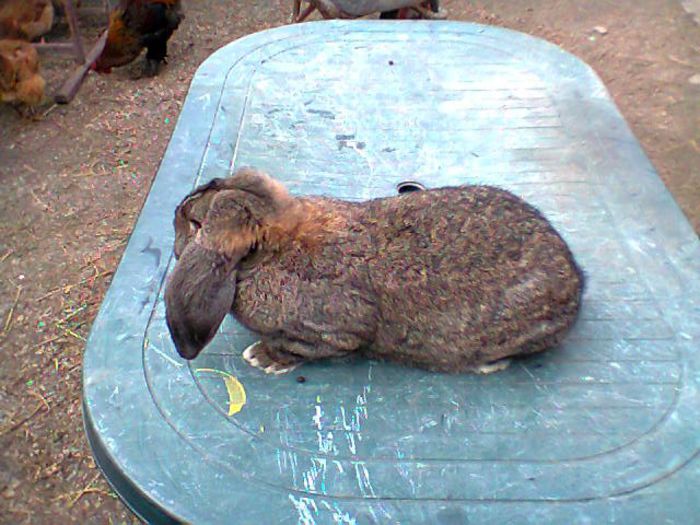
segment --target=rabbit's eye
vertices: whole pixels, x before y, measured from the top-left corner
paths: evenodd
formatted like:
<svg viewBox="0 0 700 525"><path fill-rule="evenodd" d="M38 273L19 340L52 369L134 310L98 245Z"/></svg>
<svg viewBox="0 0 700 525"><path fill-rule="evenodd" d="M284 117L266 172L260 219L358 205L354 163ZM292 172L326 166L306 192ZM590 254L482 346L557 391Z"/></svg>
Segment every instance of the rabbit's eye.
<svg viewBox="0 0 700 525"><path fill-rule="evenodd" d="M202 225L201 224L199 221L192 219L190 221L190 227L191 231L195 233L200 230Z"/></svg>

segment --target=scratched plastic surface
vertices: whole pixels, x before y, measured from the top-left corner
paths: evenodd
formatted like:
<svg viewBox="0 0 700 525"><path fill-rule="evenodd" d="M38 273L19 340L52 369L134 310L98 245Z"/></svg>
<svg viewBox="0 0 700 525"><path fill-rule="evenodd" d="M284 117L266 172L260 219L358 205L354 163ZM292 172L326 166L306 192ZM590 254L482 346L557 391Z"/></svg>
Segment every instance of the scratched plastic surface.
<svg viewBox="0 0 700 525"><path fill-rule="evenodd" d="M154 522L181 520L200 523L401 523L682 522L699 511L700 391L700 243L591 68L553 45L515 32L465 23L386 23L366 21L315 23L286 27L249 36L216 52L198 71L152 189L92 331L85 355L84 394L86 429L99 464L122 497L140 515ZM194 185L252 164L282 179L296 194L323 194L358 200L395 194L398 182L414 179L429 187L470 182L504 186L541 208L568 241L589 278L581 318L563 346L491 376L447 376L365 361L313 363L286 377L268 377L244 364L240 353L254 338L229 318L212 344L191 364L178 358L165 327L162 294L165 276L172 267L173 208ZM246 392L246 404L233 416L225 377L236 378Z"/></svg>

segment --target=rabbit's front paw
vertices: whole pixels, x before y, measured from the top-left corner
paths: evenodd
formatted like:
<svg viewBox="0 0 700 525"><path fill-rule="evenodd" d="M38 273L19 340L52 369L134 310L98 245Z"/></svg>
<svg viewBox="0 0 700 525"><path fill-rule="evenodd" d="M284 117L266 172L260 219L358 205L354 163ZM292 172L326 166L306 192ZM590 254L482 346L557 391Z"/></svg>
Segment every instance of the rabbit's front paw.
<svg viewBox="0 0 700 525"><path fill-rule="evenodd" d="M262 341L258 341L245 349L242 356L250 365L263 371L268 374L281 375L290 372L299 366L303 360L297 356L277 351L272 349Z"/></svg>
<svg viewBox="0 0 700 525"><path fill-rule="evenodd" d="M504 370L511 364L511 359L507 358L492 362L480 365L473 368L470 370L474 373L485 375Z"/></svg>

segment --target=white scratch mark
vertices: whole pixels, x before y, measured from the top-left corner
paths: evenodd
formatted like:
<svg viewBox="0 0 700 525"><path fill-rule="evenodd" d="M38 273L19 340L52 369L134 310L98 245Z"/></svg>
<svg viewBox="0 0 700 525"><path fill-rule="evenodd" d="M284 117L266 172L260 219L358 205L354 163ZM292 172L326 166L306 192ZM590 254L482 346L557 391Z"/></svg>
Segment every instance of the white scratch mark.
<svg viewBox="0 0 700 525"><path fill-rule="evenodd" d="M352 454L356 454L357 452L354 434L349 432L350 433L346 433L346 437L348 441L348 447L350 451Z"/></svg>
<svg viewBox="0 0 700 525"><path fill-rule="evenodd" d="M164 359L172 364L177 367L182 367L183 365L184 364L178 362L174 359L167 355L162 351L152 344L150 344L150 348L152 349L160 356Z"/></svg>
<svg viewBox="0 0 700 525"><path fill-rule="evenodd" d="M324 436L323 432L317 431L317 436L319 452L324 454L337 453L336 448L334 445L334 437L332 432L329 432Z"/></svg>
<svg viewBox="0 0 700 525"><path fill-rule="evenodd" d="M341 420L341 424L344 430L348 431L351 430L351 426L347 424L346 418L346 414L344 406L340 406Z"/></svg>
<svg viewBox="0 0 700 525"><path fill-rule="evenodd" d="M376 497L369 477L369 473L364 463L355 463L356 478L357 480L358 486L363 496L368 497Z"/></svg>
<svg viewBox="0 0 700 525"><path fill-rule="evenodd" d="M315 416L312 418L316 426L317 430L321 430L322 428L322 419L323 413L322 409L319 405L315 405Z"/></svg>
<svg viewBox="0 0 700 525"><path fill-rule="evenodd" d="M114 389L112 393L109 397L108 400L113 403L115 400L116 396L120 395L119 394L119 387L117 384Z"/></svg>
<svg viewBox="0 0 700 525"><path fill-rule="evenodd" d="M291 494L289 494L289 499L297 511L299 519L298 523L302 525L315 525L316 523L314 516L318 511L315 501L310 498L301 497L297 499Z"/></svg>
<svg viewBox="0 0 700 525"><path fill-rule="evenodd" d="M356 525L357 522L355 518L351 517L349 513L343 511L339 508L337 504L335 505L336 509L333 513L333 519L336 524L352 525Z"/></svg>

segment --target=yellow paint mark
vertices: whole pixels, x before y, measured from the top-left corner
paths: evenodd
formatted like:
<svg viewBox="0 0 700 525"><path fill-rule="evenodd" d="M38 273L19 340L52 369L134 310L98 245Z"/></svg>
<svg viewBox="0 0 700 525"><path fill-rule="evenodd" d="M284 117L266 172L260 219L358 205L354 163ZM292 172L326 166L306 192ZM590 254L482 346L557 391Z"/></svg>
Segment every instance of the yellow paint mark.
<svg viewBox="0 0 700 525"><path fill-rule="evenodd" d="M220 376L223 380L228 393L229 399L228 416L231 416L241 411L246 402L246 394L243 386L236 377L226 372L215 369L207 368L199 368L194 371L200 373L211 373Z"/></svg>

